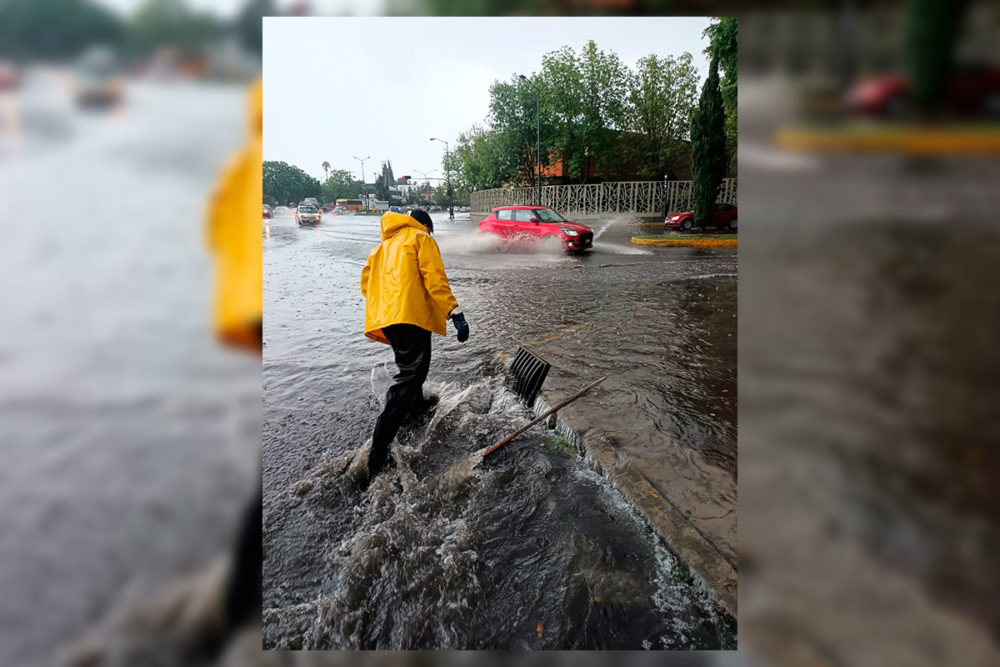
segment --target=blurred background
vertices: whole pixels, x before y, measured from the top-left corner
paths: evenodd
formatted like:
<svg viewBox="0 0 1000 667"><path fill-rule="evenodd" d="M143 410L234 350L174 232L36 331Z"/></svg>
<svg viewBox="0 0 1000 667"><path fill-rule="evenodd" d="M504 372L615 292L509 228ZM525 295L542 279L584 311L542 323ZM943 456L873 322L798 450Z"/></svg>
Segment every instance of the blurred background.
<svg viewBox="0 0 1000 667"><path fill-rule="evenodd" d="M0 408L5 462L0 471L0 664L43 665L70 644L190 577L199 577L232 543L240 512L259 484L260 365L256 357L222 348L212 332L212 261L204 245L204 209L225 165L248 139L246 90L259 71L261 15L631 14L739 15L739 198L743 214L740 278L740 652L669 656L677 664L792 665L812 664L987 665L998 664L1000 577L992 566L1000 546L1000 411L997 284L1000 274L998 109L1000 105L1000 9L994 1L857 1L751 3L607 0L314 2L174 0L5 0L0 3L0 185L7 238L0 246ZM103 664L192 664L153 640L145 653L122 652L121 631L103 636ZM338 664L339 656L261 656L252 639L218 659L229 664ZM429 88L447 88L447 72L424 73ZM344 63L331 63L331 82L317 82L318 92L342 79ZM405 654L365 660L416 663L429 658ZM457 654L455 664L483 657ZM621 658L591 655L594 664Z"/></svg>

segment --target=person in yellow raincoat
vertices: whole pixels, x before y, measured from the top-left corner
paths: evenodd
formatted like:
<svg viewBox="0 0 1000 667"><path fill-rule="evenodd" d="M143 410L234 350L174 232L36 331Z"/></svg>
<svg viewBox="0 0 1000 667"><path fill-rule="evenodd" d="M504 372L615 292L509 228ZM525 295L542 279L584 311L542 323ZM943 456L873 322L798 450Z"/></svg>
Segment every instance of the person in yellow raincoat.
<svg viewBox="0 0 1000 667"><path fill-rule="evenodd" d="M206 241L215 261L215 279L214 324L217 334L225 344L260 353L262 340L262 247L261 228L256 224L261 212L263 168L262 151L262 88L259 80L249 94L249 141L227 167L211 198L207 214Z"/></svg>
<svg viewBox="0 0 1000 667"><path fill-rule="evenodd" d="M446 336L446 323L449 318L456 327L459 342L465 342L469 335L469 326L450 289L437 243L432 237L433 221L427 212L417 209L408 214L388 212L381 217L381 243L371 253L361 275L361 291L366 300L365 317L365 335L373 340L391 345L399 371L387 393L384 409L376 421L368 462L368 474L364 487L384 468L389 456L389 447L405 418L412 413L429 409L437 402L436 397L424 398L422 388L429 371L431 356L431 332Z"/></svg>
<svg viewBox="0 0 1000 667"><path fill-rule="evenodd" d="M210 200L206 224L207 244L213 256L215 271L214 294L214 328L221 341L227 345L260 355L262 348L262 231L259 225L262 196L263 161L262 156L262 85L258 79L249 92L249 140L226 168ZM252 620L260 618L262 607L262 487L258 485L258 493L245 508L224 593L223 637L227 637Z"/></svg>

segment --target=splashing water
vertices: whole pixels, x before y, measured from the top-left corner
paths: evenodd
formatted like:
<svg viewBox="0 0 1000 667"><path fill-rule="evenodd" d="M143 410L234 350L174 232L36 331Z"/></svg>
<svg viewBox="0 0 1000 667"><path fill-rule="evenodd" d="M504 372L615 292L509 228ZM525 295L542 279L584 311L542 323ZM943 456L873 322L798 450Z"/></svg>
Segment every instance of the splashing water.
<svg viewBox="0 0 1000 667"><path fill-rule="evenodd" d="M468 232L464 233L441 236L438 239L438 245L443 255L466 255L488 253L497 251L503 243L502 239L496 235L477 232Z"/></svg>
<svg viewBox="0 0 1000 667"><path fill-rule="evenodd" d="M631 256L642 255L649 255L653 252L648 249L630 245L619 245L603 242L593 244L593 250L597 252Z"/></svg>
<svg viewBox="0 0 1000 667"><path fill-rule="evenodd" d="M535 427L487 463L479 466L484 449L525 423L531 413L493 376L463 386L449 382L428 387L441 398L433 413L405 426L391 449L397 466L378 475L364 493L351 484L352 471L366 458L364 449L343 452L316 466L269 513L265 538L265 647L314 649L349 648L638 648L645 644L659 648L716 648L733 644L733 630L698 590L672 576L669 557L657 552L654 538L644 531L612 486L575 455L546 446L545 426Z"/></svg>
<svg viewBox="0 0 1000 667"><path fill-rule="evenodd" d="M613 225L627 224L631 224L635 222L635 217L628 215L618 215L609 219L599 228L595 230L593 240L596 243L605 232Z"/></svg>

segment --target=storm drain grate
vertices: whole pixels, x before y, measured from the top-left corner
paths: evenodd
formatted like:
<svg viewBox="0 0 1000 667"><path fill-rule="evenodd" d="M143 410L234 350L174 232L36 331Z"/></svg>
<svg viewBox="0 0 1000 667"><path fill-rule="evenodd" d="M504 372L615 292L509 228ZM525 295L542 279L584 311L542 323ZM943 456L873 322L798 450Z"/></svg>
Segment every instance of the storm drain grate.
<svg viewBox="0 0 1000 667"><path fill-rule="evenodd" d="M509 383L513 391L524 400L528 407L532 407L550 368L550 364L526 348L519 346L511 366L511 378Z"/></svg>

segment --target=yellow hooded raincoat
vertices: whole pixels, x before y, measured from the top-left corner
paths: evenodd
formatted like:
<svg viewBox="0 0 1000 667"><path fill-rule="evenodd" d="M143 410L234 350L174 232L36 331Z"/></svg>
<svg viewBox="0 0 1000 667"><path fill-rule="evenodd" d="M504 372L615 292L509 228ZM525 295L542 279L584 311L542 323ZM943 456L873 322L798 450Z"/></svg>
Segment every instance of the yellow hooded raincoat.
<svg viewBox="0 0 1000 667"><path fill-rule="evenodd" d="M249 96L249 118L250 140L228 166L212 196L207 213L207 245L215 257L215 292L214 325L219 336L225 341L236 344L252 344L259 339L258 329L262 319L262 233L259 225L262 196L262 88L259 80L251 89Z"/></svg>
<svg viewBox="0 0 1000 667"><path fill-rule="evenodd" d="M381 244L372 251L362 272L361 291L366 300L365 319L365 335L373 340L389 344L381 329L392 324L412 324L444 336L448 316L458 304L450 289L437 243L422 224L405 214L388 212L381 217Z"/></svg>

